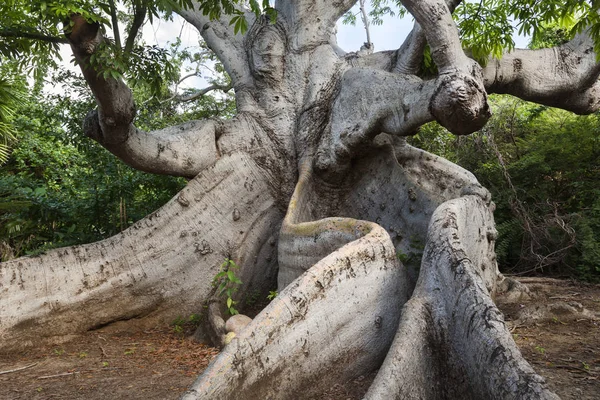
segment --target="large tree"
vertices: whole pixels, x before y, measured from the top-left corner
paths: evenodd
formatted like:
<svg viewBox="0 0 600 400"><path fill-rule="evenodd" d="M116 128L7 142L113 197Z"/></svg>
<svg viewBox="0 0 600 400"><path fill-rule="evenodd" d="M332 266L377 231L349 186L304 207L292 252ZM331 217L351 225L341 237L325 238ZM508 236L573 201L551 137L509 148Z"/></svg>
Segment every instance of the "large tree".
<svg viewBox="0 0 600 400"><path fill-rule="evenodd" d="M230 295L239 302L247 296L278 287L279 295L233 339L184 397L188 399L313 398L325 387L380 368L366 398L557 398L522 357L491 298L514 285L499 274L494 255L495 230L490 195L469 172L441 158L409 146L403 138L433 119L457 135L468 134L482 128L490 117L487 93L503 93L580 113L594 112L600 103L594 36L597 6L572 0L543 2L555 16L583 15L579 33L569 42L552 49L516 50L484 62L482 55L499 52L497 46L485 51L472 40L473 48L466 53L452 14L460 0L400 1L415 19L414 29L397 51L345 53L335 44L335 23L358 1L278 0L265 16L248 11L230 2L202 2L175 8L200 34L222 63L236 92L237 116L228 120L209 119L146 133L134 126L135 108L130 90L118 77L103 69L101 50L105 41L98 21L85 15L71 15L66 37L99 106L85 118L84 132L131 166L149 172L191 178L186 188L159 210L118 235L98 243L54 250L39 256L22 258L0 264L0 347L9 349L101 327L118 320L139 319L139 324L197 312L207 303L208 336L223 344L231 339L224 324L226 307L213 286L215 276L222 277L225 290L241 280L239 291ZM489 0L474 8L468 2L460 10L474 13L460 32L475 37L474 21L483 21L491 8L506 29L510 15L522 18L524 28L536 33L547 14L537 1L512 2ZM422 68L423 52L430 54L436 68ZM36 35L11 32L3 34L26 40ZM144 2L133 2L142 17Z"/></svg>

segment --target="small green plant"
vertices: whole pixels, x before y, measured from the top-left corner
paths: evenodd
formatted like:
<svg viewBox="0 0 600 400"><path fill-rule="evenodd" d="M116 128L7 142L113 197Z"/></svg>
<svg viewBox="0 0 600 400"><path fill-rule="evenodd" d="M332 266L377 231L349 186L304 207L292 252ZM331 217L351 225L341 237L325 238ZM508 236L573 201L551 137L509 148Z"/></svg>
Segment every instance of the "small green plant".
<svg viewBox="0 0 600 400"><path fill-rule="evenodd" d="M178 334L183 332L183 327L186 322L186 321L182 316L178 316L176 319L171 322L171 324L173 332Z"/></svg>
<svg viewBox="0 0 600 400"><path fill-rule="evenodd" d="M582 360L582 365L584 370L589 371L590 369L590 365L587 363L583 361Z"/></svg>
<svg viewBox="0 0 600 400"><path fill-rule="evenodd" d="M267 297L268 300L272 300L278 296L278 292L276 291L269 291L269 295Z"/></svg>
<svg viewBox="0 0 600 400"><path fill-rule="evenodd" d="M88 354L86 351L83 351L79 353L79 358L86 358Z"/></svg>
<svg viewBox="0 0 600 400"><path fill-rule="evenodd" d="M174 325L173 328L172 327L174 333L179 334L183 333L183 326L181 325Z"/></svg>
<svg viewBox="0 0 600 400"><path fill-rule="evenodd" d="M129 348L131 349L127 349L124 353L126 355L131 355L135 353L135 348Z"/></svg>
<svg viewBox="0 0 600 400"><path fill-rule="evenodd" d="M410 247L420 252L424 251L425 246L423 242L417 235L413 234L409 239L410 241Z"/></svg>
<svg viewBox="0 0 600 400"><path fill-rule="evenodd" d="M411 244L411 248L415 250L410 252L406 253L399 249L396 254L397 259L404 265L412 265L420 267L420 263L423 253L421 249L417 249Z"/></svg>
<svg viewBox="0 0 600 400"><path fill-rule="evenodd" d="M228 310L231 315L235 315L240 313L233 306L238 303L233 300L233 295L238 289L242 282L236 275L236 271L239 270L239 266L234 261L227 257L221 265L221 270L215 277L213 283L218 286L217 292L219 296L226 296L226 303Z"/></svg>
<svg viewBox="0 0 600 400"><path fill-rule="evenodd" d="M59 356L64 354L64 349L60 349L56 348L55 350L54 348L54 353Z"/></svg>
<svg viewBox="0 0 600 400"><path fill-rule="evenodd" d="M201 319L201 314L192 314L186 318L179 316L171 322L170 326L173 332L177 334L182 334L189 328L197 328L200 323Z"/></svg>
<svg viewBox="0 0 600 400"><path fill-rule="evenodd" d="M411 256L410 256L402 251L403 250L398 250L396 255L399 261L403 263L404 264L408 262L411 258Z"/></svg>
<svg viewBox="0 0 600 400"><path fill-rule="evenodd" d="M260 291L256 290L254 290L251 294L247 296L245 300L245 304L249 306L254 306L258 301L260 297Z"/></svg>
<svg viewBox="0 0 600 400"><path fill-rule="evenodd" d="M110 364L106 361L102 362L102 364L103 367L108 367L109 365Z"/></svg>
<svg viewBox="0 0 600 400"><path fill-rule="evenodd" d="M195 327L197 327L200 323L201 319L201 315L197 314L193 313L195 314L191 314L188 318L188 323Z"/></svg>
<svg viewBox="0 0 600 400"><path fill-rule="evenodd" d="M535 346L535 350L541 354L545 354L545 348L544 348L540 346Z"/></svg>

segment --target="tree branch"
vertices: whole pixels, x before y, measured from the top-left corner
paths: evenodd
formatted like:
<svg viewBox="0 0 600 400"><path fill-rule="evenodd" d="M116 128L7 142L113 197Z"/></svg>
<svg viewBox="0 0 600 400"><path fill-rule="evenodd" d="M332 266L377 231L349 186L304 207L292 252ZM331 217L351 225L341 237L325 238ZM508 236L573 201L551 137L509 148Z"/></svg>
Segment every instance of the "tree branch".
<svg viewBox="0 0 600 400"><path fill-rule="evenodd" d="M366 40L367 38L366 44L367 48L372 50L373 46L372 41L371 43L370 28L370 24L368 16L366 11L365 4L365 0L359 0L360 5L361 17L366 33Z"/></svg>
<svg viewBox="0 0 600 400"><path fill-rule="evenodd" d="M199 8L199 3L195 0L193 9L183 9L177 12L192 25L196 27L208 46L216 55L223 64L225 69L231 78L234 86L248 84L251 78L251 75L248 64L248 58L245 46L245 35L234 32L234 27L229 24L228 16L222 15L220 19L214 20L210 20L209 16L203 15ZM255 15L249 12L245 12L246 18L251 26L254 23Z"/></svg>
<svg viewBox="0 0 600 400"><path fill-rule="evenodd" d="M120 31L118 24L118 20L116 7L114 1L115 0L109 0L109 4L111 21L113 33L114 35L115 45L117 49L122 50L121 42Z"/></svg>
<svg viewBox="0 0 600 400"><path fill-rule="evenodd" d="M135 107L131 91L122 81L101 76L90 64L90 57L103 40L99 24L89 24L82 16L72 16L74 24L72 31L68 36L75 57L96 99L98 110L89 113L84 122L84 132L132 167L148 172L178 176L193 177L203 169L215 162L219 155L217 143L222 123L216 120L194 121L182 125L148 133L138 130L133 124L135 113Z"/></svg>
<svg viewBox="0 0 600 400"><path fill-rule="evenodd" d="M400 136L413 134L420 125L433 120L429 104L440 84L439 80L424 81L413 75L402 75L361 67L351 69L345 73L340 84L340 91L333 105L330 122L330 134L321 141L314 166L326 179L333 181L339 176L345 174L352 158L369 146L365 146L378 134L384 132Z"/></svg>
<svg viewBox="0 0 600 400"><path fill-rule="evenodd" d="M219 151L217 147L217 139L220 134L223 123L217 120L192 121L179 125L155 131L147 132L141 131L130 123L127 138L121 143L110 143L105 140L107 129L102 129L96 110L86 116L84 127L85 134L98 142L133 168L146 172L192 178L215 162L219 157Z"/></svg>
<svg viewBox="0 0 600 400"><path fill-rule="evenodd" d="M445 0L404 0L403 4L415 18L422 28L430 46L432 57L439 70L439 85L429 103L429 110L438 122L454 134L469 134L483 127L491 115L488 104L480 66L473 60L467 57L463 51L457 27L454 22L449 8Z"/></svg>
<svg viewBox="0 0 600 400"><path fill-rule="evenodd" d="M211 85L205 88L200 90L197 92L187 96L175 96L175 99L179 102L189 102L201 97L214 90L220 90L224 92L228 92L232 88L231 84L227 85L222 85L214 84L216 85Z"/></svg>
<svg viewBox="0 0 600 400"><path fill-rule="evenodd" d="M581 114L588 114L600 109L600 84L597 80L600 76L600 64L596 60L596 55L593 49L593 41L587 32L578 35L570 42L554 48L534 50L517 49L505 55L499 60L492 58L484 69L484 75L485 87L489 93L510 94L529 101L560 108Z"/></svg>
<svg viewBox="0 0 600 400"><path fill-rule="evenodd" d="M413 28L398 51L397 61L394 71L400 73L416 74L418 71L422 60L425 47L427 43L424 32L419 24L416 22ZM456 8L463 0L446 0L446 4L450 12L453 13Z"/></svg>
<svg viewBox="0 0 600 400"><path fill-rule="evenodd" d="M140 29L144 22L147 12L147 8L139 1L134 1L134 16L131 27L130 26L128 37L126 42L124 51L127 53L131 52L135 43L135 40Z"/></svg>
<svg viewBox="0 0 600 400"><path fill-rule="evenodd" d="M37 40L52 43L65 44L69 44L68 40L64 37L58 37L35 33L19 31L9 30L0 30L0 37L9 38L19 38Z"/></svg>
<svg viewBox="0 0 600 400"><path fill-rule="evenodd" d="M423 57L424 50L427 43L424 32L422 31L421 26L417 23L415 23L413 28L400 48L397 52L397 60L394 68L394 72L408 74L416 74L420 67Z"/></svg>

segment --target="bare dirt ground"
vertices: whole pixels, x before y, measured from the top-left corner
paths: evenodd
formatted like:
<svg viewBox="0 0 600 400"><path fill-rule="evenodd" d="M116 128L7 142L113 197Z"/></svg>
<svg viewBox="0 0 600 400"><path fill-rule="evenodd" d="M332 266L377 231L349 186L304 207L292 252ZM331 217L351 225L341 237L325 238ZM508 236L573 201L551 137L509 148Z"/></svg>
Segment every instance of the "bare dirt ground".
<svg viewBox="0 0 600 400"><path fill-rule="evenodd" d="M505 315L505 320L523 354L537 372L546 379L551 389L564 400L600 400L600 286L545 278L522 278L518 280L527 286L533 295L533 299L506 303L501 297L496 300L499 307Z"/></svg>
<svg viewBox="0 0 600 400"><path fill-rule="evenodd" d="M63 344L33 348L21 354L0 354L0 400L75 399L97 400L116 399L177 399L217 354L219 350L194 342L188 335L193 327L188 323L160 327L150 330L140 330L131 323L93 331ZM552 389L564 399L593 400L600 399L600 286L548 279L526 278L520 280L531 289L531 299L496 299L505 315L507 323L523 353L538 373L545 377ZM373 378L372 374L332 388L319 398L325 400L361 399Z"/></svg>

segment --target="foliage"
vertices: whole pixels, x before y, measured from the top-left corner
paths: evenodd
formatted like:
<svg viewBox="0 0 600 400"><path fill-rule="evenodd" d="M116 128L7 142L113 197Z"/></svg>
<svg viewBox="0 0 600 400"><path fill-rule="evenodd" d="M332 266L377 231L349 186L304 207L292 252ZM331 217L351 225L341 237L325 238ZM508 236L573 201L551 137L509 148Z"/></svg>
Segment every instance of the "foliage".
<svg viewBox="0 0 600 400"><path fill-rule="evenodd" d="M271 300L275 299L278 295L278 291L274 290L276 291L269 291L269 295L268 293L267 298L269 300Z"/></svg>
<svg viewBox="0 0 600 400"><path fill-rule="evenodd" d="M10 78L3 76L2 71L0 71L0 166L7 161L9 154L9 146L16 140L15 135L15 130L12 121L14 117L15 111L22 100L24 96L22 86L19 82L13 82Z"/></svg>
<svg viewBox="0 0 600 400"><path fill-rule="evenodd" d="M457 21L464 46L469 49L477 61L484 62L490 55L499 58L504 51L508 51L514 48L514 42L512 38L516 33L527 36L531 36L533 41L540 43L547 30L548 25L556 25L564 29L567 37L571 37L589 27L597 50L600 49L600 20L598 14L600 4L596 2L591 2L576 0L550 0L546 1L532 0L517 1L505 0L482 0L478 2L462 2L458 7L454 15Z"/></svg>
<svg viewBox="0 0 600 400"><path fill-rule="evenodd" d="M60 43L67 43L65 33L69 33L73 25L71 15L80 15L90 23L98 23L107 38L92 55L90 62L104 78L125 78L131 86L141 82L149 86L154 94L160 91L165 75L175 75L179 70L180 65L172 63L173 57L166 49L144 43L140 38L141 28L146 21L151 23L160 19L171 19L174 11L193 7L192 0L154 0L150 1L132 0L97 2L89 0L47 1L4 0L0 6L0 58L15 60L21 70L32 74L37 81L41 81L49 69L57 69L60 58ZM231 22L235 27L235 32L246 32L247 22L239 6L247 2L239 0L212 0L200 2L200 10L214 18L218 18L222 12L231 16ZM261 4L255 0L251 0L248 5L257 16L264 12L273 22L276 17L276 11L269 6L269 0L263 0ZM123 25L126 29L127 37L121 38Z"/></svg>
<svg viewBox="0 0 600 400"><path fill-rule="evenodd" d="M397 16L401 18L405 16L407 12L400 0L371 0L371 9L368 13L368 17L370 18L370 23L377 25L383 25L383 17L388 16L393 17ZM356 25L356 22L358 13L354 8L345 14L344 15L342 20L344 24Z"/></svg>
<svg viewBox="0 0 600 400"><path fill-rule="evenodd" d="M234 261L227 257L224 262L221 264L220 271L214 278L213 282L217 287L217 295L226 297L226 305L228 310L231 315L235 315L240 313L233 306L238 303L233 300L233 296L242 282L236 275L236 271L239 270L239 266Z"/></svg>
<svg viewBox="0 0 600 400"><path fill-rule="evenodd" d="M10 161L0 171L0 259L35 253L50 248L99 240L119 232L164 204L186 183L184 179L153 176L131 169L94 142L84 137L81 131L81 122L95 104L85 80L80 76L68 71L54 71L48 67L43 70L44 80L38 80L28 93L19 72L26 61L3 62L0 72L11 78L10 85L0 86L0 118L7 114L12 128L2 138L18 138ZM217 75L203 76L209 83L227 86L229 80L220 64L204 44L198 49L182 48L180 42L176 41L163 49L155 48L156 52L147 52L147 46L133 44L128 59L143 67L134 70L126 77L133 89L138 111L135 125L145 130L152 130L182 123L189 120L219 116L230 117L235 110L232 95L205 95L181 104L174 92L180 82L180 71L202 77L204 64L210 63ZM43 94L42 81L54 87L63 87L59 94ZM28 6L18 12L36 10L34 6ZM111 62L119 62L116 52L111 58ZM127 24L126 15L122 13L118 16ZM13 2L15 6L21 6L20 2ZM107 55L99 52L99 58ZM191 96L193 91L183 92Z"/></svg>
<svg viewBox="0 0 600 400"><path fill-rule="evenodd" d="M595 43L596 54L600 54L600 2L594 2L575 0L551 0L547 1L531 0L518 1L512 0L481 0L479 1L463 1L453 13L463 45L478 62L485 64L490 56L500 58L502 54L514 48L514 35L519 34L531 37L537 48L553 46L571 38L577 33L589 28ZM385 16L403 18L407 12L400 0L371 0L371 9L368 14L372 24L381 25ZM358 12L355 7L344 15L342 20L344 24L356 25ZM549 40L551 32L559 33L561 40ZM427 64L425 71L432 71Z"/></svg>
<svg viewBox="0 0 600 400"><path fill-rule="evenodd" d="M91 107L91 98L75 100L67 97L55 96L45 99L33 95L26 103L20 106L14 124L19 139L8 163L0 169L0 241L7 243L14 257L49 248L97 240L119 232L166 202L185 182L181 179L154 176L130 169L98 145L82 135L80 125L84 115Z"/></svg>
<svg viewBox="0 0 600 400"><path fill-rule="evenodd" d="M566 26L562 26L554 21L549 23L543 24L540 34L531 40L528 47L532 49L536 49L547 48L561 45L569 41L571 38L570 32L572 31L574 25Z"/></svg>
<svg viewBox="0 0 600 400"><path fill-rule="evenodd" d="M541 272L600 282L600 144L598 140L600 128L600 116L596 114L588 116L576 116L568 112L528 103L509 97L491 97L494 116L483 130L469 137L455 137L437 124L428 124L411 140L414 144L439 154L472 171L483 185L490 189L497 207L495 213L499 235L496 248L501 269L514 273Z"/></svg>

